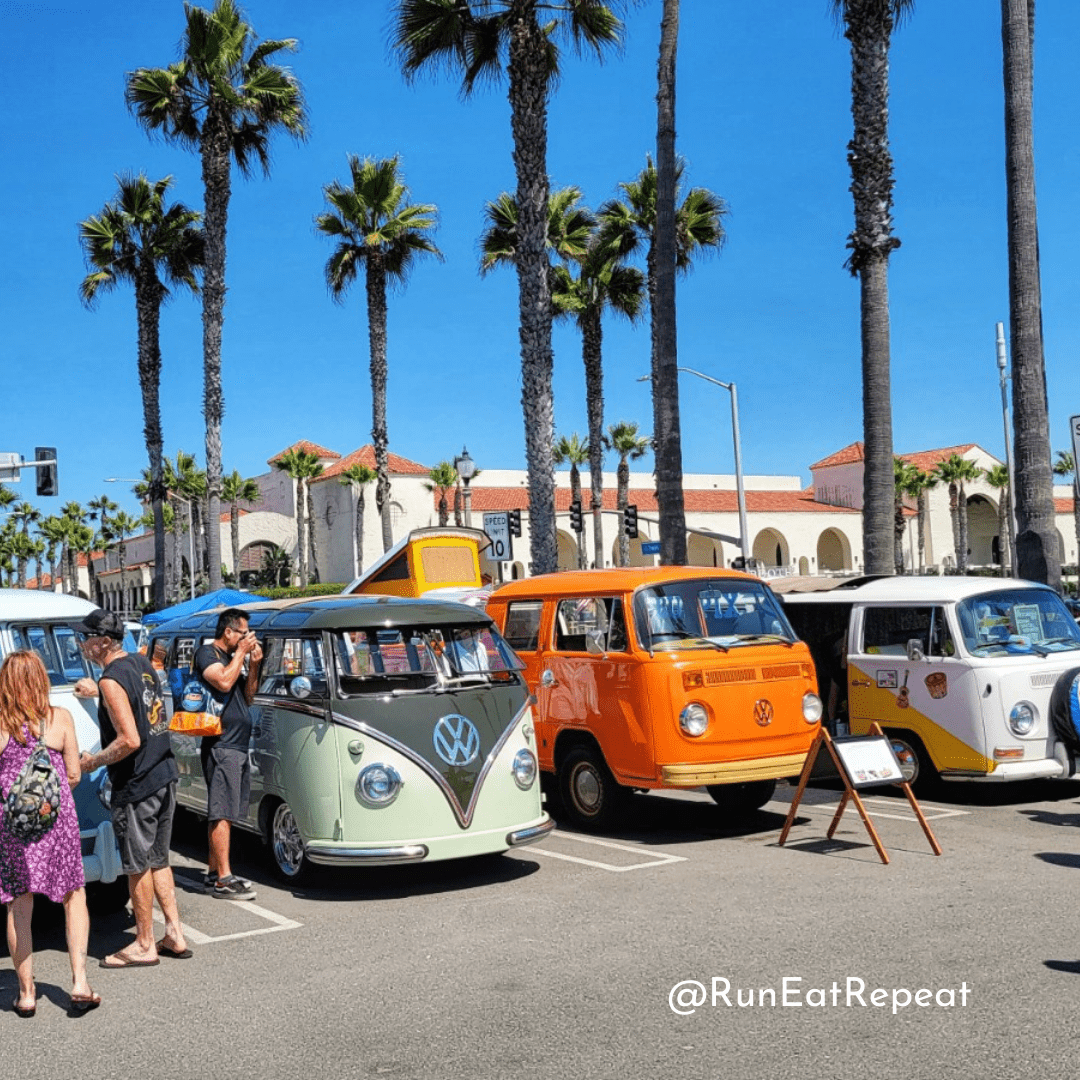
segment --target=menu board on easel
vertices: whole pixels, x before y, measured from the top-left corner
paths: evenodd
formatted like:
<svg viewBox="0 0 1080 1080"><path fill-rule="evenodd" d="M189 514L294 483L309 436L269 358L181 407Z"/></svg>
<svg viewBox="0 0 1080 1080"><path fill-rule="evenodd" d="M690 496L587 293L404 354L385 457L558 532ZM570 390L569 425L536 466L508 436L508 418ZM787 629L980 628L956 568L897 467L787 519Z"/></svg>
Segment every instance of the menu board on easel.
<svg viewBox="0 0 1080 1080"><path fill-rule="evenodd" d="M822 756L831 758L846 788L827 832L827 837L831 839L849 802L854 804L883 863L888 864L889 859L857 789L885 785L897 785L902 789L935 854L939 856L942 852L908 784L905 780L889 739L875 721L871 726L869 735L833 738L824 727L820 728L807 756L778 844L783 847L793 823L797 809L809 780L821 772L816 760ZM821 756L822 747L828 752Z"/></svg>

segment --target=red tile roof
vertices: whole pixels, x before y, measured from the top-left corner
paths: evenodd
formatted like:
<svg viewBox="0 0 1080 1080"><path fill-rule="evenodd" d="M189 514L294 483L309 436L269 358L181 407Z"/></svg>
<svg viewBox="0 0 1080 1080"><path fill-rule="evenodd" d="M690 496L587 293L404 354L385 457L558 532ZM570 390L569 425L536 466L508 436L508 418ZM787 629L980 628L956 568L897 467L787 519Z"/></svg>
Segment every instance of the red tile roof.
<svg viewBox="0 0 1080 1080"><path fill-rule="evenodd" d="M339 476L354 465L363 464L374 470L376 468L374 449L371 444L367 444L327 467L319 477L313 479L313 483ZM431 471L428 467L389 451L388 455L389 471L391 475L414 475L425 476Z"/></svg>
<svg viewBox="0 0 1080 1080"><path fill-rule="evenodd" d="M1063 498L1057 497L1054 500L1055 513L1060 514L1072 514L1074 511L1074 499L1067 497Z"/></svg>
<svg viewBox="0 0 1080 1080"><path fill-rule="evenodd" d="M938 463L946 460L954 454L962 456L971 450L977 448L977 444L970 443L955 446L906 454L896 454L900 459L925 470L931 469ZM858 441L845 447L826 458L811 465L810 470L864 462L864 442Z"/></svg>
<svg viewBox="0 0 1080 1080"><path fill-rule="evenodd" d="M307 440L300 440L272 457L266 463L272 465L290 451L296 450L314 454L321 459L338 459L341 455L335 451L327 449Z"/></svg>
<svg viewBox="0 0 1080 1080"><path fill-rule="evenodd" d="M860 510L814 502L812 488L801 491L747 491L746 498L748 512L795 513L813 512L843 514L861 514ZM513 509L528 510L529 494L526 487L473 487L471 498L472 510L479 512L494 512ZM732 490L685 490L684 503L686 511L707 513L738 512L737 493ZM651 489L631 488L628 501L644 512L656 512L658 508L655 492ZM571 500L570 488L557 488L555 495L556 512L568 512ZM617 490L605 488L603 495L603 509L617 510ZM585 489L582 496L584 512L588 513L591 500L589 491ZM433 503L437 510L438 498L433 493Z"/></svg>

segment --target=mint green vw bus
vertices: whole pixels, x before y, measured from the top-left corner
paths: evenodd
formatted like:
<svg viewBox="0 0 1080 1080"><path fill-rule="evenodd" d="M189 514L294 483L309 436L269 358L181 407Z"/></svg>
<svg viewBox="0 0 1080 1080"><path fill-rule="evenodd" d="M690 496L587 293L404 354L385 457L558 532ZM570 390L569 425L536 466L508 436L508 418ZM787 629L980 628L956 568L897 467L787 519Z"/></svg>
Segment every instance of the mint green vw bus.
<svg viewBox="0 0 1080 1080"><path fill-rule="evenodd" d="M275 871L286 881L296 882L310 864L353 866L431 861L505 851L542 839L554 826L541 806L531 702L516 656L483 612L457 603L369 596L339 596L244 605L264 653L253 710L251 798L244 827L265 838ZM151 631L150 655L163 655L178 709L196 649L213 638L219 609L167 622ZM206 787L201 771L198 738L173 733L173 747L180 767L179 804L203 816L206 811Z"/></svg>

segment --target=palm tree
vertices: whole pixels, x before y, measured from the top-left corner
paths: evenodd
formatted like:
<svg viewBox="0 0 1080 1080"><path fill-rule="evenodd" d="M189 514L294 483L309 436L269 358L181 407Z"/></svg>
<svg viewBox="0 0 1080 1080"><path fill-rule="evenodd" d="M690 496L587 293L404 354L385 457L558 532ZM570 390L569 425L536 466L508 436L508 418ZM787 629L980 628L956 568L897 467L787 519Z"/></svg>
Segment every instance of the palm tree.
<svg viewBox="0 0 1080 1080"><path fill-rule="evenodd" d="M1002 577L1009 577L1011 573L1011 521L1009 495L1010 478L1007 465L999 464L986 471L985 478L988 485L998 491L998 525L1000 572Z"/></svg>
<svg viewBox="0 0 1080 1080"><path fill-rule="evenodd" d="M178 450L174 460L167 460L165 464L165 483L167 492L174 494L185 507L185 517L175 514L173 535L175 579L178 600L182 582L182 558L179 554L181 532L185 524L191 538L194 553L193 565L189 566L189 582L197 582L199 575L198 567L203 565L201 553L205 545L202 527L202 506L207 490L206 472L198 468L194 455Z"/></svg>
<svg viewBox="0 0 1080 1080"><path fill-rule="evenodd" d="M861 299L864 464L863 497L864 568L867 574L891 573L890 538L894 494L890 370L890 340L887 260L900 241L892 235L893 165L888 143L889 50L894 29L913 8L914 0L831 0L831 8L851 45L853 139L847 144L856 225L846 244L851 253L845 267L859 279Z"/></svg>
<svg viewBox="0 0 1080 1080"><path fill-rule="evenodd" d="M645 298L644 277L639 269L622 265L619 257L607 254L599 243L594 242L581 262L577 278L565 265L555 269L553 299L559 313L575 320L582 334L583 361L586 379L586 402L589 431L588 441L595 566L604 566L604 551L602 530L603 472L603 412L602 316L607 309L634 323L643 309Z"/></svg>
<svg viewBox="0 0 1080 1080"><path fill-rule="evenodd" d="M110 519L110 529L111 537L117 549L119 563L121 592L121 603L124 611L130 610L128 587L125 576L127 555L126 548L126 539L138 531L140 527L140 520L121 510Z"/></svg>
<svg viewBox="0 0 1080 1080"><path fill-rule="evenodd" d="M580 204L582 193L579 187L569 186L549 193L545 247L550 267L552 255L565 262L582 260L588 252L598 220L589 208ZM484 216L486 227L481 237L481 274L485 275L498 266L515 265L519 244L519 212L515 196L503 191L496 200L485 205ZM549 291L554 285L549 271Z"/></svg>
<svg viewBox="0 0 1080 1080"><path fill-rule="evenodd" d="M1076 472L1076 464L1071 453L1067 451L1057 451L1057 461L1052 466L1053 474L1061 476L1074 476ZM1074 524L1078 550L1078 563L1080 563L1080 496L1078 490L1080 483L1074 482L1072 493Z"/></svg>
<svg viewBox="0 0 1080 1080"><path fill-rule="evenodd" d="M967 514L967 500L964 483L978 480L982 475L982 471L970 461L954 453L946 460L938 463L933 471L941 481L948 484L950 500L950 513L953 522L954 544L958 574L967 574L968 537Z"/></svg>
<svg viewBox="0 0 1080 1080"><path fill-rule="evenodd" d="M296 482L295 498L297 530L297 558L299 574L299 584L303 587L308 586L308 568L304 526L306 501L305 480L322 472L322 466L316 454L293 448L287 451L274 461L274 467L284 472Z"/></svg>
<svg viewBox="0 0 1080 1080"><path fill-rule="evenodd" d="M428 472L428 482L424 482L425 489L438 495L438 504L439 526L444 527L448 526L449 516L449 509L447 503L447 493L455 488L458 480L458 474L451 462L443 460Z"/></svg>
<svg viewBox="0 0 1080 1080"><path fill-rule="evenodd" d="M259 500L262 492L254 479L244 479L235 468L232 473L224 477L222 489L223 497L230 507L230 530L232 562L234 580L239 588L240 556L239 527L239 502L253 504Z"/></svg>
<svg viewBox="0 0 1080 1080"><path fill-rule="evenodd" d="M310 481L322 475L325 467L316 459L304 479L304 483L307 515L309 567L310 571L309 578L314 583L321 581L318 566L318 554L316 532L316 521L312 491Z"/></svg>
<svg viewBox="0 0 1080 1080"><path fill-rule="evenodd" d="M58 556L62 555L66 543L67 525L63 518L55 515L51 515L43 519L39 526L39 533L46 545L46 557L50 564L51 590L55 592L58 580L61 585L61 591L66 593L66 567ZM58 578L58 566L61 572Z"/></svg>
<svg viewBox="0 0 1080 1080"><path fill-rule="evenodd" d="M45 541L41 538L39 533L38 537L31 541L32 556L36 564L36 590L43 590L43 563L48 547Z"/></svg>
<svg viewBox="0 0 1080 1080"><path fill-rule="evenodd" d="M608 441L610 446L619 456L619 464L617 468L617 507L619 514L619 566L629 565L629 540L623 526L628 500L630 473L628 461L642 458L651 446L651 438L638 435L639 428L636 422L623 421L608 427Z"/></svg>
<svg viewBox="0 0 1080 1080"><path fill-rule="evenodd" d="M269 550L264 550L262 567L259 576L259 585L273 587L280 587L289 584L291 577L291 561L287 551L276 545L271 545Z"/></svg>
<svg viewBox="0 0 1080 1080"><path fill-rule="evenodd" d="M938 480L934 475L912 465L911 470L907 475L905 483L905 494L916 501L918 516L918 529L919 573L923 572L925 565L925 547L926 525L928 513L928 491L936 487Z"/></svg>
<svg viewBox="0 0 1080 1080"><path fill-rule="evenodd" d="M661 558L663 564L685 564L687 557L683 498L677 374L673 330L663 328L666 343L663 363L661 358L659 313L663 305L659 295L657 244L660 240L658 191L660 174L649 155L645 167L635 180L618 184L624 198L611 200L600 207L601 246L624 258L644 247L647 285L651 316L651 377L653 389L657 488L660 513ZM706 188L692 188L676 207L674 222L676 272L688 273L696 257L721 248L726 238L721 219L729 212L725 202ZM674 201L678 201L684 163L677 160L674 165Z"/></svg>
<svg viewBox="0 0 1080 1080"><path fill-rule="evenodd" d="M903 541L906 524L904 498L912 496L912 488L916 480L916 476L921 470L896 456L894 464L894 565L896 574L902 575L904 571Z"/></svg>
<svg viewBox="0 0 1080 1080"><path fill-rule="evenodd" d="M186 26L181 44L181 59L167 68L140 68L127 76L126 101L143 128L200 153L204 188L205 267L203 289L204 414L206 425L206 463L210 521L216 524L220 519L222 386L221 381L221 344L225 301L226 229L231 187L231 160L246 177L257 162L268 176L270 135L280 127L299 140L305 135L305 110L301 86L288 69L268 61L278 54L298 48L293 38L259 42L234 0L217 0L212 11L185 3ZM216 527L207 530L210 589L221 587L220 533Z"/></svg>
<svg viewBox="0 0 1080 1080"><path fill-rule="evenodd" d="M364 528L364 517L365 505L364 488L378 477L376 472L363 463L355 463L339 475L339 482L344 485L349 485L354 493L355 499L355 573L358 578L362 572L363 560Z"/></svg>
<svg viewBox="0 0 1080 1080"><path fill-rule="evenodd" d="M363 265L365 272L373 417L372 432L377 475L376 502L381 519L384 552L392 546L387 419L387 313L386 294L388 285L402 287L417 257L426 254L443 257L428 235L436 228L437 208L434 204L410 204L397 156L379 161L348 155L352 186L333 181L322 190L333 211L316 216L316 229L337 242L325 269L326 283L334 300L340 303Z"/></svg>
<svg viewBox="0 0 1080 1080"><path fill-rule="evenodd" d="M61 509L61 517L66 527L61 559L65 569L66 581L65 589L75 596L79 594L79 582L77 568L76 551L73 541L76 531L85 525L87 514L78 502L73 501L64 505Z"/></svg>
<svg viewBox="0 0 1080 1080"><path fill-rule="evenodd" d="M1061 588L1061 570L1054 511L1047 395L1043 345L1038 233L1032 119L1035 0L1002 0L1009 281L1015 462L1014 499L1017 524L1016 549L1019 577Z"/></svg>
<svg viewBox="0 0 1080 1080"><path fill-rule="evenodd" d="M16 501L18 497L16 493L0 484L0 510L6 510L12 503Z"/></svg>
<svg viewBox="0 0 1080 1080"><path fill-rule="evenodd" d="M548 208L547 147L547 101L560 64L556 35L568 34L579 48L587 47L601 57L604 48L618 43L623 27L615 12L625 5L619 0L578 0L554 8L541 0L397 0L393 45L399 52L406 77L444 66L461 73L463 92L468 96L480 81L500 77L504 66L508 72L519 231L515 265L518 277L523 408L530 507L530 552L533 573L553 572L558 568L554 497L554 408L552 382L551 309L545 241L545 220Z"/></svg>
<svg viewBox="0 0 1080 1080"><path fill-rule="evenodd" d="M569 436L563 435L557 440L553 452L554 461L557 465L570 464L571 500L580 504L582 495L579 469L580 465L587 463L590 459L591 443L582 441L576 432ZM576 536L578 569L586 569L587 561L580 537ZM602 551L596 564L597 568L602 568L604 564Z"/></svg>
<svg viewBox="0 0 1080 1080"><path fill-rule="evenodd" d="M32 555L29 529L31 524L35 524L41 520L42 514L38 508L28 501L21 501L11 509L11 517L14 522L21 525L22 542L16 545L16 554L18 569L18 588L25 588L27 579L27 566Z"/></svg>
<svg viewBox="0 0 1080 1080"><path fill-rule="evenodd" d="M80 236L89 270L79 289L84 303L92 308L98 295L111 290L124 281L134 286L138 332L137 361L143 408L144 436L151 470L148 492L154 519L154 606L165 607L165 554L163 444L160 402L161 356L159 330L161 305L170 297L169 284L198 292L196 273L204 261L204 237L198 223L201 215L178 202L168 206L165 197L173 182L171 176L151 183L143 173L136 177L119 177L117 193L98 214L80 222Z"/></svg>

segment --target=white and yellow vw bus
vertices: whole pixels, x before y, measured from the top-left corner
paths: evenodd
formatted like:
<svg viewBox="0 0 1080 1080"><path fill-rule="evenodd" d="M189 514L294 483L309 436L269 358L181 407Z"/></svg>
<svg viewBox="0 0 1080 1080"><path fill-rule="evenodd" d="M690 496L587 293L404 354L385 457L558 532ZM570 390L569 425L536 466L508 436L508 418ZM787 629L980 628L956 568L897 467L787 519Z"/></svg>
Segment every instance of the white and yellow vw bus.
<svg viewBox="0 0 1080 1080"><path fill-rule="evenodd" d="M830 701L829 684L843 668L842 647L846 649L846 720L852 734L865 734L875 720L890 734L908 779L925 781L937 779L998 782L1072 776L1078 764L1051 724L1051 698L1059 684L1072 681L1080 664L1080 628L1051 588L1026 581L977 577L902 576L822 582L822 591L783 595L788 618L814 655L822 698ZM845 716L838 717L842 734Z"/></svg>
<svg viewBox="0 0 1080 1080"><path fill-rule="evenodd" d="M251 800L243 827L265 837L275 871L286 881L297 881L309 863L350 866L431 861L505 851L542 839L554 826L541 806L531 701L518 660L485 613L461 604L383 596L336 596L243 605L264 652L253 711ZM163 655L178 709L196 649L213 639L219 609L166 622L150 631L150 655ZM179 768L178 803L200 814L207 813L198 738L172 733Z"/></svg>

